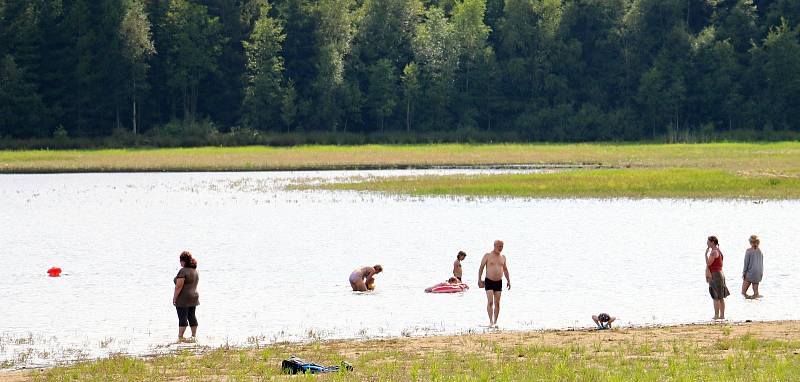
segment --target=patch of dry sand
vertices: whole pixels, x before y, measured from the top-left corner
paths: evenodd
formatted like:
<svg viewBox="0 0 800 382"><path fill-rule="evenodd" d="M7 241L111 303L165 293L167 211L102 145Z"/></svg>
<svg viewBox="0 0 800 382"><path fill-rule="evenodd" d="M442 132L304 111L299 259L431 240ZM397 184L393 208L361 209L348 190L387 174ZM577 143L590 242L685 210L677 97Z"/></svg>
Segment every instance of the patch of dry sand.
<svg viewBox="0 0 800 382"><path fill-rule="evenodd" d="M624 342L634 345L644 343L669 343L675 341L686 341L702 346L710 346L721 339L742 337L749 334L755 338L767 340L787 340L800 338L800 321L776 321L770 322L704 324L638 328L617 328L613 330L559 330L508 332L503 331L453 336L437 336L375 340L359 342L351 341L342 341L328 342L325 346L336 347L343 356L356 357L371 350L392 350L421 354L437 351L449 351L456 347L463 352L485 352L487 343L497 344L503 347L524 346L535 344L560 347L573 345L582 346L590 346L600 342Z"/></svg>
<svg viewBox="0 0 800 382"><path fill-rule="evenodd" d="M491 352L494 344L505 348L536 345L560 347L573 346L591 346L601 343L623 343L627 345L669 343L676 341L693 343L701 347L711 346L719 340L741 337L747 335L763 340L800 340L800 321L774 321L769 322L701 324L659 327L633 328L617 328L613 330L598 331L594 330L556 330L516 332L502 331L451 336L438 336L365 340L343 340L309 344L279 344L274 346L279 349L290 348L299 353L317 347L336 352L345 358L356 359L373 351L394 351L407 354L426 354L450 351L457 347L460 352L469 353ZM0 382L21 382L30 380L34 371L23 371L0 372Z"/></svg>

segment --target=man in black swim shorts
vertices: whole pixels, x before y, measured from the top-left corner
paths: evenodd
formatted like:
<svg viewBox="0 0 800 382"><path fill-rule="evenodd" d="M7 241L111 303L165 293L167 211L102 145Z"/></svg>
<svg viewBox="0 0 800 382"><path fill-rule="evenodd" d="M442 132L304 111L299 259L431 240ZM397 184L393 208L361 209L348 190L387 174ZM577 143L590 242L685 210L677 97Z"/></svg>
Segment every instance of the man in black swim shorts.
<svg viewBox="0 0 800 382"><path fill-rule="evenodd" d="M485 277L484 282L485 286L485 290L490 291L501 292L502 290L502 280L495 281Z"/></svg>
<svg viewBox="0 0 800 382"><path fill-rule="evenodd" d="M479 287L486 289L487 301L487 311L490 321L489 327L496 326L500 308L500 301L502 290L502 279L504 275L507 281L507 289L510 289L510 278L505 256L500 254L505 243L497 239L494 243L494 248L492 252L485 254L481 262L479 270ZM486 279L483 278L484 267L486 270Z"/></svg>

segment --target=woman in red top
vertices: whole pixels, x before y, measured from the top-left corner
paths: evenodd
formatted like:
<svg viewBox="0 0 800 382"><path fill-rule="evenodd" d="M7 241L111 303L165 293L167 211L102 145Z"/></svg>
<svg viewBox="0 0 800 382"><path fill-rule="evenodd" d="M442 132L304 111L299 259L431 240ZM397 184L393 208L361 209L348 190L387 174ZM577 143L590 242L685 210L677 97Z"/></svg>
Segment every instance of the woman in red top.
<svg viewBox="0 0 800 382"><path fill-rule="evenodd" d="M722 271L723 263L723 255L720 250L718 240L715 236L709 236L707 242L707 248L705 252L706 266L706 279L709 284L709 291L713 300L715 315L713 320L721 320L725 319L725 304L724 299L731 294L726 286L724 275Z"/></svg>

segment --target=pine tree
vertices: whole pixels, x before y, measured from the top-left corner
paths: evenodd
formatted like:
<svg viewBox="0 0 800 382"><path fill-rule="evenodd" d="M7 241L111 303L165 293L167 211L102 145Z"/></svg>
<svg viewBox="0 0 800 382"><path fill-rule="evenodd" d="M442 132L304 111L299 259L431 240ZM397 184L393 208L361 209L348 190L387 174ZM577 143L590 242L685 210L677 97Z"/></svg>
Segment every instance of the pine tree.
<svg viewBox="0 0 800 382"><path fill-rule="evenodd" d="M456 113L459 117L459 125L472 127L477 124L476 119L478 114L480 94L475 89L474 82L482 82L489 74L485 71L479 70L487 68L482 63L486 56L493 54L491 48L487 46L490 29L484 22L486 10L486 0L464 0L456 3L453 12L452 20L455 35L460 36L457 40L459 60L458 65L459 69L461 101L458 103ZM472 81L473 87L470 87Z"/></svg>
<svg viewBox="0 0 800 382"><path fill-rule="evenodd" d="M371 96L369 106L375 119L380 122L380 131L385 132L385 119L393 114L396 103L395 95L396 93L396 76L394 72L394 64L388 59L380 59L370 68L369 75L369 92Z"/></svg>
<svg viewBox="0 0 800 382"><path fill-rule="evenodd" d="M207 91L200 86L207 78L216 73L219 67L218 59L222 52L222 46L225 41L218 18L210 16L206 7L186 0L170 0L169 8L166 14L165 27L168 38L166 49L159 50L167 55L167 60L169 73L168 82L173 96L181 100L184 122L190 125L194 124L198 113L198 101L202 92Z"/></svg>
<svg viewBox="0 0 800 382"><path fill-rule="evenodd" d="M403 87L403 93L405 104L405 117L406 131L411 132L413 106L415 106L420 95L420 88L419 69L417 64L413 61L406 65L403 71L402 81Z"/></svg>
<svg viewBox="0 0 800 382"><path fill-rule="evenodd" d="M428 105L425 124L439 129L443 129L449 126L452 116L449 109L455 90L455 78L458 62L458 44L453 25L441 9L432 6L425 14L424 22L418 26L413 43L415 62L419 65L423 92L423 104Z"/></svg>
<svg viewBox="0 0 800 382"><path fill-rule="evenodd" d="M281 125L281 109L284 101L283 78L284 62L281 56L281 45L285 37L280 26L270 15L270 8L268 3L264 2L260 9L260 13L249 39L243 43L247 59L247 68L246 85L243 109L244 113L243 117L245 125L252 128L264 130L275 129Z"/></svg>
<svg viewBox="0 0 800 382"><path fill-rule="evenodd" d="M147 72L149 68L147 61L149 57L156 53L154 45L152 41L151 26L144 9L143 3L139 0L129 0L125 14L120 26L119 32L122 43L122 53L130 69L130 87L128 91L131 102L131 119L133 135L138 133L137 125L139 121L138 112L137 94L144 85Z"/></svg>
<svg viewBox="0 0 800 382"><path fill-rule="evenodd" d="M351 52L351 45L354 33L354 19L353 10L356 3L352 0L320 0L317 6L317 15L316 42L318 49L315 66L317 74L312 87L317 95L317 111L315 120L324 125L330 126L332 130L336 132L343 111L339 101L345 78L346 56Z"/></svg>
<svg viewBox="0 0 800 382"><path fill-rule="evenodd" d="M798 39L798 31L790 27L788 20L782 19L780 26L772 27L760 50L754 50L753 67L760 68L764 85L761 91L761 103L764 107L764 115L767 123L777 130L797 129L797 122L800 118L800 43Z"/></svg>
<svg viewBox="0 0 800 382"><path fill-rule="evenodd" d="M0 136L7 136L19 138L42 137L48 134L43 118L44 112L44 106L33 85L27 81L24 71L17 66L11 55L5 55L0 61Z"/></svg>
<svg viewBox="0 0 800 382"><path fill-rule="evenodd" d="M282 45L282 49L285 65L284 77L293 83L296 95L297 114L295 120L295 126L308 125L310 118L316 108L311 105L316 95L313 89L313 81L317 77L315 64L316 48L316 39L315 30L316 24L314 8L310 0L275 0L272 11L275 17L280 23L286 37Z"/></svg>

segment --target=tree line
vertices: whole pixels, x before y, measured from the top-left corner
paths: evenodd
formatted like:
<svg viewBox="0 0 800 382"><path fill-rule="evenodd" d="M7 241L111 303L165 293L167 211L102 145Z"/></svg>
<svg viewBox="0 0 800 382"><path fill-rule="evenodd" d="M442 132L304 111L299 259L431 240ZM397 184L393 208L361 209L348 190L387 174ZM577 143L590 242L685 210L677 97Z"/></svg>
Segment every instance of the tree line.
<svg viewBox="0 0 800 382"><path fill-rule="evenodd" d="M796 0L71 0L0 0L0 137L29 138L58 136L100 137L118 134L191 135L217 131L243 134L276 133L414 133L468 131L513 132L518 139L556 141L637 140L704 132L744 131L800 133L800 2Z"/></svg>

